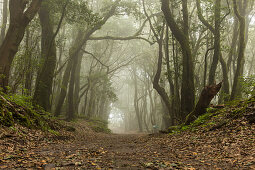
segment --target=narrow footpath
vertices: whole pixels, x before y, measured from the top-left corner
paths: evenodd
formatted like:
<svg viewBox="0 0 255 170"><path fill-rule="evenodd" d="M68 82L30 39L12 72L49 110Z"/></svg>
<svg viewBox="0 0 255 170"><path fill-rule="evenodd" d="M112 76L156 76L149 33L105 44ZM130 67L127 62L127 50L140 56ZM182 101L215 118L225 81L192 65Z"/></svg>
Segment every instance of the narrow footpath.
<svg viewBox="0 0 255 170"><path fill-rule="evenodd" d="M75 134L66 134L58 136L48 136L47 138L35 131L24 131L23 134L28 134L24 137L15 134L7 136L2 136L0 140L0 148L2 152L0 154L0 169L58 169L191 169L255 169L255 125L249 125L228 127L218 130L201 133L187 132L173 135L163 134L127 134L123 135L95 133L87 129L80 123Z"/></svg>

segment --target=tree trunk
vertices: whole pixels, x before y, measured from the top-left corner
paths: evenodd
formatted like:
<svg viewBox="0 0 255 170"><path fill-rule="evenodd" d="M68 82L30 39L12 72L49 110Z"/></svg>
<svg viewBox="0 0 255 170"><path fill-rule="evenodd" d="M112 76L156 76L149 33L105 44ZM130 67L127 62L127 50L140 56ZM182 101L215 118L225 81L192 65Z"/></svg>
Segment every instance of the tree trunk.
<svg viewBox="0 0 255 170"><path fill-rule="evenodd" d="M60 94L58 103L55 111L55 115L59 115L64 102L66 96L66 92L68 81L69 81L70 73L73 64L70 62L75 59L82 48L86 43L91 35L96 31L102 27L102 25L104 25L110 17L114 15L115 10L119 2L119 0L116 0L110 10L108 11L104 17L101 22L100 22L93 26L95 27L90 28L83 34L80 29L78 32L78 35L74 45L69 49L69 58L68 65L70 66L67 66L64 76L65 78L65 82L62 84L66 86L62 86L61 92ZM72 92L73 90L69 91ZM72 108L68 108L71 109L72 111ZM75 71L74 72L75 74ZM64 79L63 80L64 82Z"/></svg>
<svg viewBox="0 0 255 170"><path fill-rule="evenodd" d="M0 46L1 46L4 40L6 31L7 24L8 12L8 0L4 0L3 3L3 7L2 11L3 9L2 18L2 24L0 38Z"/></svg>
<svg viewBox="0 0 255 170"><path fill-rule="evenodd" d="M106 95L104 92L101 96L100 100L99 111L99 115L102 119L108 121L104 118L106 118L104 112L105 105L107 98L106 99Z"/></svg>
<svg viewBox="0 0 255 170"><path fill-rule="evenodd" d="M174 64L174 71L175 69L174 76L174 80L175 94L174 96L175 100L174 98L175 112L175 118L180 119L181 115L178 115L179 112L180 114L180 106L181 108L180 103L181 103L180 98L179 80L179 73L180 75L179 71L178 66L179 68L178 61L178 54L179 54L177 45L175 45L175 40L173 34L172 36L172 56Z"/></svg>
<svg viewBox="0 0 255 170"><path fill-rule="evenodd" d="M165 23L162 24L162 28L160 31L159 36L153 26L150 18L146 11L144 3L144 0L143 1L143 5L145 14L149 22L150 26L151 29L153 33L156 38L158 46L158 57L157 68L156 73L153 80L153 87L158 93L162 99L166 106L168 111L167 112L167 113L170 117L171 109L171 104L168 95L163 87L160 86L159 81L161 76L163 55L163 39L164 35Z"/></svg>
<svg viewBox="0 0 255 170"><path fill-rule="evenodd" d="M136 69L133 69L134 83L135 88L134 99L134 103L135 111L138 123L139 128L139 132L142 132L143 130L142 126L142 122L140 112L138 101L138 89L137 80Z"/></svg>
<svg viewBox="0 0 255 170"><path fill-rule="evenodd" d="M214 52L213 59L209 73L209 85L214 83L215 79L215 74L217 67L219 59L220 53L220 31L221 15L220 17L221 9L221 0L215 0L215 20L214 35Z"/></svg>
<svg viewBox="0 0 255 170"><path fill-rule="evenodd" d="M232 86L231 100L235 99L236 98L240 98L241 96L241 88L242 88L241 84L240 79L243 74L244 58L244 54L246 45L245 36L245 31L246 21L245 16L242 16L239 12L237 8L237 5L236 0L233 0L234 8L235 15L237 16L239 23L239 49L237 61L237 66L236 71L234 77L233 88Z"/></svg>
<svg viewBox="0 0 255 170"><path fill-rule="evenodd" d="M54 102L51 103L55 104L51 106L54 106L56 109L56 104L59 99L59 95L61 90L61 80L63 76L63 68L62 68L65 63L62 63L62 59L64 51L66 44L66 42L64 41L59 48L59 55L56 68L58 71L58 72L55 79L53 80L55 80L54 84L56 84L56 86ZM66 31L65 27L64 25L63 30L61 33L61 37L63 37L64 36Z"/></svg>
<svg viewBox="0 0 255 170"><path fill-rule="evenodd" d="M229 101L229 81L228 76L227 65L223 58L222 54L220 52L220 59L219 59L221 64L223 75L223 84L222 91L220 95L219 103L223 102L221 101L225 102Z"/></svg>
<svg viewBox="0 0 255 170"><path fill-rule="evenodd" d="M34 0L31 2L29 7L27 7L27 1L16 0L12 0L9 2L10 18L10 24L7 33L3 42L0 48L0 87L3 88L4 92L7 92L8 81L12 62L20 44L24 36L25 30L25 29L31 20L32 20L39 9L42 0Z"/></svg>
<svg viewBox="0 0 255 170"><path fill-rule="evenodd" d="M143 99L142 98L143 103L143 120L145 127L146 131L149 132L149 130L146 119L148 114L147 105L147 97L148 93L147 95L147 90L145 87L144 92L145 93Z"/></svg>
<svg viewBox="0 0 255 170"><path fill-rule="evenodd" d="M87 112L87 107L88 101L87 103L88 99L88 93L90 89L90 83L91 83L88 77L88 86L84 96L84 105L82 113L85 115L87 115L86 112L87 114L86 110Z"/></svg>
<svg viewBox="0 0 255 170"><path fill-rule="evenodd" d="M70 60L67 65L64 73L61 85L61 88L57 103L56 107L55 112L54 111L55 116L59 116L61 112L62 107L66 96L67 90L67 88L69 81L72 65L72 60Z"/></svg>
<svg viewBox="0 0 255 170"><path fill-rule="evenodd" d="M191 112L192 111L194 107L195 97L194 76L193 63L193 59L189 42L188 30L187 25L188 27L188 17L187 4L187 0L182 0L183 8L183 18L184 22L183 26L184 28L182 31L177 24L174 19L174 17L170 10L169 5L169 1L167 0L161 0L162 4L161 8L163 12L168 25L170 28L173 34L177 40L180 44L182 50L183 62L182 84L181 87L182 87L181 94L181 105L182 119L184 120L187 114Z"/></svg>
<svg viewBox="0 0 255 170"><path fill-rule="evenodd" d="M26 95L31 96L32 92L32 79L33 75L32 72L33 74L32 67L32 52L30 48L29 47L30 44L29 43L30 32L29 29L27 29L26 34L26 48L25 46L26 50L25 55L26 56L25 61L26 62L25 65L25 86L24 86L27 91L26 90Z"/></svg>
<svg viewBox="0 0 255 170"><path fill-rule="evenodd" d="M41 27L42 27L41 42L41 61L42 66L43 67L39 68L39 73L37 77L34 95L33 99L35 103L39 105L45 109L46 111L50 111L51 109L50 100L50 96L52 92L52 87L54 75L54 73L56 65L56 50L55 39L54 35L52 22L51 20L49 4L49 0L43 2L39 11L39 15Z"/></svg>
<svg viewBox="0 0 255 170"><path fill-rule="evenodd" d="M89 99L88 106L87 114L88 118L91 118L94 113L93 112L93 106L94 108L93 104L95 99L95 92L93 88L93 86L90 90L90 95Z"/></svg>
<svg viewBox="0 0 255 170"><path fill-rule="evenodd" d="M215 84L204 87L204 88L201 93L198 103L197 103L195 108L186 118L185 125L187 125L194 121L198 117L205 113L206 113L206 107L207 109L209 105L214 96L218 93L221 87L222 83L222 82L216 85L217 84Z"/></svg>
<svg viewBox="0 0 255 170"><path fill-rule="evenodd" d="M175 97L175 91L172 75L170 68L170 64L169 49L169 29L167 25L166 30L166 34L165 43L166 41L165 50L165 54L167 70L167 76L168 82L170 86L170 94L169 92L171 99L170 97L171 103L171 109L170 113L171 121L172 125L174 125L174 120L176 119L175 117L176 113L175 110L176 112Z"/></svg>
<svg viewBox="0 0 255 170"><path fill-rule="evenodd" d="M158 42L159 50L158 57L158 61L157 70L153 80L153 87L158 93L162 99L165 104L165 108L166 107L168 111L167 112L169 115L170 116L172 108L171 109L171 104L167 93L166 92L164 88L159 85L160 76L161 76L163 54L163 32L164 32L162 29L162 33L161 37Z"/></svg>
<svg viewBox="0 0 255 170"><path fill-rule="evenodd" d="M236 47L238 38L238 22L236 17L235 17L233 25L234 26L232 36L231 45L229 51L228 56L227 67L229 71L231 67L231 63L233 60L233 55L236 51ZM230 74L231 76L231 71Z"/></svg>
<svg viewBox="0 0 255 170"><path fill-rule="evenodd" d="M78 61L75 74L75 82L74 97L74 109L75 113L78 113L79 105L79 101L80 103L79 99L80 87L80 74L81 68L82 58L82 54L80 54L78 58Z"/></svg>
<svg viewBox="0 0 255 170"><path fill-rule="evenodd" d="M73 58L73 59L71 72L69 85L68 98L68 105L67 120L72 120L75 116L75 111L78 111L75 108L74 91L75 85L76 73L77 69L78 61L82 54L81 52L75 55L77 56L71 58Z"/></svg>

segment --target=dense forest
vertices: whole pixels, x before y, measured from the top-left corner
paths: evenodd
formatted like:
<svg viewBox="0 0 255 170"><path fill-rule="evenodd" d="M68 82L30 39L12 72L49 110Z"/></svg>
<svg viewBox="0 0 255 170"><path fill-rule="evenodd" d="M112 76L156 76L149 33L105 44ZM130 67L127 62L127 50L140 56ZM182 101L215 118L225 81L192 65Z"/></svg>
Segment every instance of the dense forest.
<svg viewBox="0 0 255 170"><path fill-rule="evenodd" d="M226 130L230 122L245 122L249 129L254 131L255 116L254 112L255 76L255 50L253 46L255 42L255 0L250 0L0 0L0 22L0 123L1 127L13 129L17 124L30 128L38 128L50 132L50 136L59 136L56 129L67 129L65 140L73 135L72 129L84 129L75 133L85 134L86 142L95 141L93 132L84 130L93 124L104 124L94 130L136 135L119 137L124 141L124 148L139 146L139 151L143 150L143 143L152 139L162 145L172 145L172 149L179 146L169 142L168 138L163 133L179 134L182 130L191 129L210 120L209 132L225 127L222 131ZM183 166L175 162L165 163L163 167L151 160L138 166L150 168L178 168L185 169L188 162ZM233 157L231 164L218 162L215 167L242 167L242 158ZM90 163L91 167L79 160L72 164L61 165L61 167L83 166L87 168L98 168L95 162ZM246 144L250 147L250 153L246 153L252 161L255 157L251 152L254 148L255 138L248 129L244 134L251 135L247 140L252 141L254 145ZM172 137L174 142L186 139L182 145L194 139L185 132L184 137L178 136ZM118 145L118 136L100 136L99 144L106 139L114 141L113 145ZM129 167L129 161L121 164L102 164L101 167L116 168L120 166ZM197 168L211 167L201 162L191 164ZM57 167L57 163L51 164L46 164L46 158L40 163L51 168ZM0 157L0 164L13 158ZM0 139L6 140L9 136L0 134ZM17 167L13 165L7 164L1 168ZM146 134L160 134L165 137L151 136ZM102 145L99 155L105 152ZM219 115L221 122L214 120ZM255 165L254 159L248 166ZM151 143L144 148L155 146ZM204 130L200 130L198 134L203 134ZM135 141L132 146L126 144ZM197 156L197 149L192 156ZM119 156L119 162L124 157ZM37 167L38 163L30 167ZM196 144L205 144L200 141ZM168 150L169 154L173 152Z"/></svg>

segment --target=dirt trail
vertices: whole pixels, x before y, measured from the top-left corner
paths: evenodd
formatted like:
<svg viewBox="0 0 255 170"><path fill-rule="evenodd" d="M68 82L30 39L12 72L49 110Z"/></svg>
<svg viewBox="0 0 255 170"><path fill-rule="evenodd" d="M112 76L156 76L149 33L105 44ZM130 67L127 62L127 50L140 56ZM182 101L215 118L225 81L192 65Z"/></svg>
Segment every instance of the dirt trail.
<svg viewBox="0 0 255 170"><path fill-rule="evenodd" d="M223 169L255 169L255 125L247 125L238 129L230 128L202 133L194 133L188 132L175 135L158 134L150 135L144 134L126 135L105 134L89 132L86 128L78 130L75 135L71 136L67 134L62 136L55 137L41 138L29 142L14 136L5 138L0 140L1 157L0 168L12 169L36 169L40 168L49 169L138 169Z"/></svg>

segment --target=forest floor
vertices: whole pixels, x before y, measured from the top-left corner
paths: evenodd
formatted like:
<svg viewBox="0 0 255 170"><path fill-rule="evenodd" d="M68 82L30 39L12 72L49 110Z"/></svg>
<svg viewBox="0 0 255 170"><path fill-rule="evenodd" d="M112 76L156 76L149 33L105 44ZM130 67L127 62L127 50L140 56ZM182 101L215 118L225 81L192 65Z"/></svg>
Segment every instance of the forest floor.
<svg viewBox="0 0 255 170"><path fill-rule="evenodd" d="M1 126L0 143L0 168L3 169L96 169L191 169L255 169L255 125L247 123L244 119L237 119L227 126L211 131L198 131L194 132L188 131L170 135L168 134L113 134L95 133L87 126L87 122L81 120L75 123L70 123L76 128L75 132L62 131L57 135L42 132L21 127L5 128Z"/></svg>

